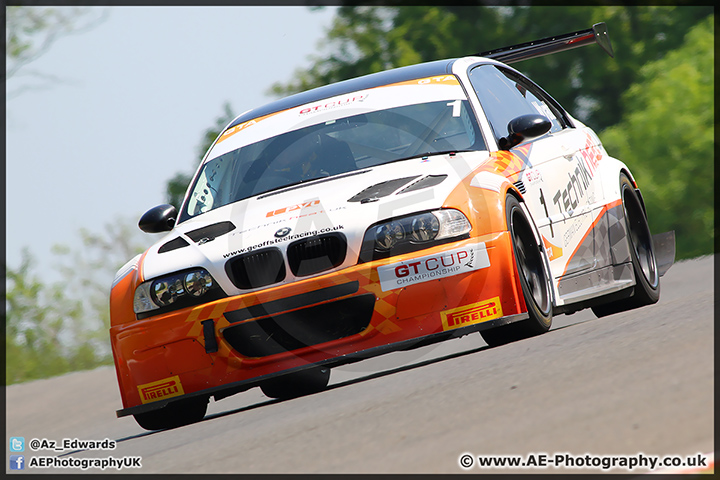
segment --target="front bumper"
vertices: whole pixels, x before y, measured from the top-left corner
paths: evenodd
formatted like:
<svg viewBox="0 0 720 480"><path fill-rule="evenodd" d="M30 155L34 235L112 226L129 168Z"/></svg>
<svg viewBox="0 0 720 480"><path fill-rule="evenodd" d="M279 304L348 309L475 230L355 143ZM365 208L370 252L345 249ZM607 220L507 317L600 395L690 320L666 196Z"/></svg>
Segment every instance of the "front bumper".
<svg viewBox="0 0 720 480"><path fill-rule="evenodd" d="M110 330L113 350L124 408L116 413L120 417L161 408L170 402L193 396L213 396L217 399L253 387L270 378L317 365L335 366L394 351L408 349L527 318L519 286L508 232L501 232L438 246L418 252L358 265L338 271L141 320L113 326ZM444 252L468 247L483 242L488 256L489 266L464 273L442 276L392 289L382 284L378 269L414 259L437 255L439 259Z"/></svg>

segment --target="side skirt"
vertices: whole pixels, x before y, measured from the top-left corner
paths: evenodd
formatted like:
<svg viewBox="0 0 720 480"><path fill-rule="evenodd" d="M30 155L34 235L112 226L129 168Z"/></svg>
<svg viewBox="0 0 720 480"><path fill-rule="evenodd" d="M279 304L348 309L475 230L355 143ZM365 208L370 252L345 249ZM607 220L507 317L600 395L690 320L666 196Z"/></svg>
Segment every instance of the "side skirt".
<svg viewBox="0 0 720 480"><path fill-rule="evenodd" d="M585 301L597 297L609 294L631 287L635 285L635 278L631 262L618 265L612 265L604 267L588 272L561 278L559 282L558 289L564 304L570 304Z"/></svg>
<svg viewBox="0 0 720 480"><path fill-rule="evenodd" d="M587 272L562 278L559 283L558 288L563 304L554 307L553 314L571 314L583 309L632 296L635 283L634 272L631 261L618 265L611 265ZM675 255L675 238L674 231L657 234L652 237L658 272L660 276L664 275L674 263Z"/></svg>
<svg viewBox="0 0 720 480"><path fill-rule="evenodd" d="M618 265L611 265L588 272L562 278L559 283L558 289L564 304L554 307L553 314L570 314L589 307L612 300L617 300L631 296L634 291L632 287L636 284L632 263L628 262Z"/></svg>

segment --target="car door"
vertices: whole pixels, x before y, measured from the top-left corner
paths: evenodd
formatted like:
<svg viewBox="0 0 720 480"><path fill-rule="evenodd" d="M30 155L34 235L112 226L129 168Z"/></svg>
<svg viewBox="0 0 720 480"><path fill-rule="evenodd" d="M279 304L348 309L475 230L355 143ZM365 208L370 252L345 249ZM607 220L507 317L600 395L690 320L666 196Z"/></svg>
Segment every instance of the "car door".
<svg viewBox="0 0 720 480"><path fill-rule="evenodd" d="M470 81L491 127L496 142L508 135L508 122L519 116L529 114L541 114L550 120L552 125L548 133L520 144L510 150L520 160L510 162L504 173L521 192L543 238L554 278L595 268L594 251L595 247L592 229L592 208L596 196L595 183L582 160L582 154L588 137L583 130L575 127L572 121L562 108L538 86L514 70L494 64L479 64L469 70Z"/></svg>

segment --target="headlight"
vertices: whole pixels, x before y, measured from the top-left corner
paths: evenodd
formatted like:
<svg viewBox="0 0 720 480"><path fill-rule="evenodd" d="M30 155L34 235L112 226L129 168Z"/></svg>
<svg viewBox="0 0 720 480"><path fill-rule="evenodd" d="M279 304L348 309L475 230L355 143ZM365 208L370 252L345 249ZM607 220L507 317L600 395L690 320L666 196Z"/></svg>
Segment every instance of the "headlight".
<svg viewBox="0 0 720 480"><path fill-rule="evenodd" d="M360 261L364 262L418 250L437 244L467 236L471 229L470 222L461 211L451 209L444 209L402 217L378 223L369 228L366 232L363 242L360 255Z"/></svg>
<svg viewBox="0 0 720 480"><path fill-rule="evenodd" d="M215 286L212 278L209 273L204 270L191 272L185 275L184 282L184 286L188 294L197 297L201 296L213 287Z"/></svg>
<svg viewBox="0 0 720 480"><path fill-rule="evenodd" d="M388 251L394 247L397 243L405 238L405 231L400 223L394 222L383 224L375 228L375 248L381 251Z"/></svg>
<svg viewBox="0 0 720 480"><path fill-rule="evenodd" d="M151 297L157 305L162 306L170 305L180 298L185 295L184 283L181 277L173 277L154 281L150 286Z"/></svg>
<svg viewBox="0 0 720 480"><path fill-rule="evenodd" d="M435 214L425 214L413 218L410 232L411 240L417 243L430 241L435 239L439 232L440 222Z"/></svg>
<svg viewBox="0 0 720 480"><path fill-rule="evenodd" d="M182 272L148 281L138 286L135 292L133 306L138 319L157 314L218 299L225 296L210 274L204 269L200 268Z"/></svg>

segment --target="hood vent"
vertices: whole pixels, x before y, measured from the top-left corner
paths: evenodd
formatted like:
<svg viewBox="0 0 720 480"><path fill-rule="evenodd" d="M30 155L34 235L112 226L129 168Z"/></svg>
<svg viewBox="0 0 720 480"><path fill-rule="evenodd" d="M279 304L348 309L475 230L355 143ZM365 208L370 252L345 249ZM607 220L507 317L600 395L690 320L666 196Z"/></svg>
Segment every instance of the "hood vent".
<svg viewBox="0 0 720 480"><path fill-rule="evenodd" d="M359 202L364 203L376 200L383 197L388 196L406 184L407 184L420 176L411 176L413 177L408 177L391 180L368 187L348 200L348 202Z"/></svg>
<svg viewBox="0 0 720 480"><path fill-rule="evenodd" d="M432 187L439 184L447 178L447 175L444 174L440 175L429 175L422 178L402 189L398 194L402 194L419 190L426 188Z"/></svg>
<svg viewBox="0 0 720 480"><path fill-rule="evenodd" d="M165 253L177 249L190 245L185 239L181 237L177 237L161 246L158 250L158 253Z"/></svg>
<svg viewBox="0 0 720 480"><path fill-rule="evenodd" d="M236 228L234 224L228 221L224 221L198 229L190 231L185 234L195 242L201 244L207 243L208 242L235 229Z"/></svg>

